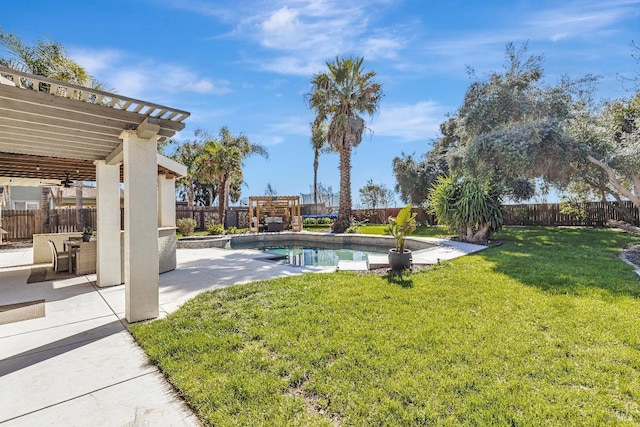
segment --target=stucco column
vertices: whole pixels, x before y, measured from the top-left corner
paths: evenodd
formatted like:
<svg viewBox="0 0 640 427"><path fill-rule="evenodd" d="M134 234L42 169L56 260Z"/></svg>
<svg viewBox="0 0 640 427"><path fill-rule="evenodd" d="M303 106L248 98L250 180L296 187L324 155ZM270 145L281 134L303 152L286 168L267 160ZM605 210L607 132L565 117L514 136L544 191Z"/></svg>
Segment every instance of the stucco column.
<svg viewBox="0 0 640 427"><path fill-rule="evenodd" d="M174 227L176 219L175 186L175 178L160 173L157 177L158 181L158 227Z"/></svg>
<svg viewBox="0 0 640 427"><path fill-rule="evenodd" d="M120 165L108 165L103 161L96 161L97 207L97 285L100 287L117 285L121 284L121 250L120 227L121 222L120 213Z"/></svg>
<svg viewBox="0 0 640 427"><path fill-rule="evenodd" d="M139 138L136 131L124 131L121 136L123 140L123 155L125 198L124 264L125 278L125 316L130 323L158 317L159 312L159 275L158 252L158 208L156 136L146 139Z"/></svg>

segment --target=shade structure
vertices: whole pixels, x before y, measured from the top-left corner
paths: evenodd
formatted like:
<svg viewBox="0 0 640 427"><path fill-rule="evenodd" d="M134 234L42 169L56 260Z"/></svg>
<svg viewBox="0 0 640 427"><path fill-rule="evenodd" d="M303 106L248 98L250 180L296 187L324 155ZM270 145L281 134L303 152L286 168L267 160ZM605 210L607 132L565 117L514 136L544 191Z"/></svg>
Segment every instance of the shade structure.
<svg viewBox="0 0 640 427"><path fill-rule="evenodd" d="M119 284L121 267L124 271L126 318L132 322L158 316L158 226L160 222L158 188L173 185L173 179L185 168L156 153L157 141L170 137L184 128L188 112L99 90L69 84L0 67L0 185L54 184L65 179L77 181L96 181L98 194L98 284L106 273L112 273L114 284ZM120 182L124 182L125 202L124 258L120 258ZM163 180L157 178L160 171Z"/></svg>

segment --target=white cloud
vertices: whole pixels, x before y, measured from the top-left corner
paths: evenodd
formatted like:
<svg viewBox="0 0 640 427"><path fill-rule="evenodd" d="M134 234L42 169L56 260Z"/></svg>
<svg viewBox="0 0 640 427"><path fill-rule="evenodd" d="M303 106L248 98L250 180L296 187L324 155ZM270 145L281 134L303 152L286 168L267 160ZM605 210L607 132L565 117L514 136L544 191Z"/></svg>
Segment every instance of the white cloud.
<svg viewBox="0 0 640 427"><path fill-rule="evenodd" d="M424 101L413 104L405 105L389 105L385 104L381 105L379 116L374 118L371 122L369 126L373 131L375 136L383 136L397 138L404 141L414 141L431 139L436 137L439 133L439 126L445 119L446 108L433 101Z"/></svg>
<svg viewBox="0 0 640 427"><path fill-rule="evenodd" d="M131 97L138 97L154 95L165 92L192 92L206 94L222 95L232 92L229 81L225 80L215 80L203 77L198 73L178 64L162 63L148 59L142 59L122 51L108 49L102 50L70 49L70 54L73 59L88 70L91 75L104 84L108 90L114 90L123 95Z"/></svg>
<svg viewBox="0 0 640 427"><path fill-rule="evenodd" d="M79 49L69 49L70 56L79 64L80 64L92 75L103 72L104 70L110 68L115 63L119 62L124 54L123 52L112 49L101 50Z"/></svg>
<svg viewBox="0 0 640 427"><path fill-rule="evenodd" d="M232 37L250 39L274 53L274 57L252 61L260 68L276 73L298 75L309 75L324 68L325 61L339 55L351 54L362 55L368 59L396 57L406 43L403 38L394 36L392 30L380 35L371 29L369 15L373 3L389 3L384 1L351 1L346 7L344 2L337 0L281 0L283 1L259 3L265 8L253 7L247 16L239 21Z"/></svg>
<svg viewBox="0 0 640 427"><path fill-rule="evenodd" d="M620 21L634 15L639 16L638 8L630 7L640 2L636 1L615 1L611 2L600 2L594 3L582 2L565 5L557 8L544 10L534 14L525 24L529 33L535 34L540 38L545 38L553 41L557 41L573 37L594 37L596 32L612 28Z"/></svg>

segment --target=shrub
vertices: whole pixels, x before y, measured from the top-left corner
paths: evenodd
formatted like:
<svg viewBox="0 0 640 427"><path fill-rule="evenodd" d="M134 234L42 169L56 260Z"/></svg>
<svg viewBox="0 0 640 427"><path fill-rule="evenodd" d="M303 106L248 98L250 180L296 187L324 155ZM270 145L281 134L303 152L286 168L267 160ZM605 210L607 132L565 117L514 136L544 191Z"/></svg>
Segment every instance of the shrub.
<svg viewBox="0 0 640 427"><path fill-rule="evenodd" d="M463 240L476 242L488 239L493 232L499 230L503 223L503 211L500 197L496 190L489 184L470 177L449 177L440 177L432 189L429 198L430 211L436 215L439 223L448 226L451 230L460 234Z"/></svg>
<svg viewBox="0 0 640 427"><path fill-rule="evenodd" d="M318 222L316 218L305 218L303 221L303 225L308 226L317 225Z"/></svg>
<svg viewBox="0 0 640 427"><path fill-rule="evenodd" d="M319 218L318 220L318 224L325 225L332 225L334 220L330 218Z"/></svg>
<svg viewBox="0 0 640 427"><path fill-rule="evenodd" d="M209 235L221 235L225 233L224 227L220 224L213 224L207 228L207 231Z"/></svg>
<svg viewBox="0 0 640 427"><path fill-rule="evenodd" d="M573 219L577 221L584 222L588 219L589 215L586 205L587 200L576 198L565 198L563 197L560 203L560 213L566 215Z"/></svg>
<svg viewBox="0 0 640 427"><path fill-rule="evenodd" d="M183 236L187 236L192 235L194 231L196 226L196 221L192 218L181 218L176 221L176 225L178 229L178 230Z"/></svg>
<svg viewBox="0 0 640 427"><path fill-rule="evenodd" d="M345 233L350 234L361 234L361 232L358 225L350 225L345 231Z"/></svg>
<svg viewBox="0 0 640 427"><path fill-rule="evenodd" d="M226 230L226 234L238 234L239 232L238 228L234 226L231 227L230 227Z"/></svg>

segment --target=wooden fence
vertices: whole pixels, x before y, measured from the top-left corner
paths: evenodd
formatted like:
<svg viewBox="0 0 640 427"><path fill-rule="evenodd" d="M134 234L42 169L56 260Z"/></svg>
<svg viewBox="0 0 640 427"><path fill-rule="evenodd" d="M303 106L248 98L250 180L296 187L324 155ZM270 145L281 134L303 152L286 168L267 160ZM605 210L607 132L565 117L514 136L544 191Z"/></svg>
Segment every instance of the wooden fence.
<svg viewBox="0 0 640 427"><path fill-rule="evenodd" d="M625 220L624 216L614 208L615 203L589 202L578 206L574 214L561 213L560 204L525 204L505 206L505 225L538 226L587 226L600 227L606 225L608 220ZM34 234L47 232L43 210L2 210L2 227L9 232L7 239L31 239ZM77 221L75 208L50 209L48 232L82 232L82 227ZM178 206L176 210L176 218L194 218L198 229L204 230L213 224L219 223L217 207L186 207ZM388 208L373 210L352 210L354 219L371 223L386 223L389 216L396 216L401 208ZM248 207L230 207L226 214L226 227L248 228ZM81 213L84 224L96 228L96 208L83 208ZM414 209L418 213L417 221L431 225L436 223L435 217L419 209ZM640 211L630 202L623 202L621 207L630 212L636 223L640 223ZM124 229L123 214L124 208L121 208L121 228Z"/></svg>
<svg viewBox="0 0 640 427"><path fill-rule="evenodd" d="M8 231L7 239L31 239L33 235L48 232L52 233L75 232L82 232L83 226L90 226L95 229L97 224L96 213L96 208L83 208L81 211L81 222L78 224L75 208L62 208L49 210L49 219L47 227L45 214L43 210L2 210L2 228Z"/></svg>
<svg viewBox="0 0 640 427"><path fill-rule="evenodd" d="M602 227L610 220L628 221L626 217L615 207L619 207L628 211L632 216L634 221L638 223L640 216L640 211L629 201L623 202L621 206L617 203L591 202L576 205L572 214L562 213L560 204L531 204L509 205L505 206L505 225L540 226L583 226Z"/></svg>

